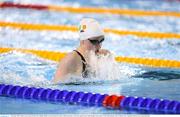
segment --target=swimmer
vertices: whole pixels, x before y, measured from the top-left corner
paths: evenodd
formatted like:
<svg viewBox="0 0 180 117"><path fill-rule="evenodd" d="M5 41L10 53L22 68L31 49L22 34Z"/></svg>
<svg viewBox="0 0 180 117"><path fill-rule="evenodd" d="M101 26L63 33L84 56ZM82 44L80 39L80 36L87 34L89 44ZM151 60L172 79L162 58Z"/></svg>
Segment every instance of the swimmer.
<svg viewBox="0 0 180 117"><path fill-rule="evenodd" d="M104 32L100 25L96 20L89 18L85 18L81 20L79 27L80 44L79 47L66 55L60 62L56 71L55 76L53 80L54 83L59 83L64 81L67 80L70 75L81 76L84 78L88 77L89 70L88 72L88 70L90 66L89 63L90 59L89 55L93 52L96 55L106 55L111 53L107 50L103 49L101 49L102 44L105 39Z"/></svg>

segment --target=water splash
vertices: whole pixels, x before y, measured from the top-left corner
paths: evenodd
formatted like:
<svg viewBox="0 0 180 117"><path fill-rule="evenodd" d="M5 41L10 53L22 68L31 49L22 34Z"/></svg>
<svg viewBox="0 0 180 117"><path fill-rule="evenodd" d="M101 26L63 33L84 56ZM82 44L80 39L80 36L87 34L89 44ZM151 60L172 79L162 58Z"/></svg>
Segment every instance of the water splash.
<svg viewBox="0 0 180 117"><path fill-rule="evenodd" d="M91 53L90 56L90 62L91 72L92 70L94 74L95 72L95 76L92 78L103 80L119 80L123 78L127 78L129 74L128 74L123 71L125 70L121 68L122 66L120 65L115 61L114 56L113 54L102 55L98 56L93 53Z"/></svg>
<svg viewBox="0 0 180 117"><path fill-rule="evenodd" d="M129 65L129 67L127 64L121 63L116 62L114 58L114 54L104 55L98 56L94 54L96 53L91 52L88 57L89 59L87 60L90 67L87 67L88 71L88 77L86 78L82 78L81 76L77 76L73 74L69 74L66 79L62 81L58 84L78 85L87 85L96 84L94 85L100 84L104 84L108 83L109 84L113 83L114 84L119 83L124 81L122 80L129 78L134 75L140 72L141 70L141 68L137 67L133 67Z"/></svg>

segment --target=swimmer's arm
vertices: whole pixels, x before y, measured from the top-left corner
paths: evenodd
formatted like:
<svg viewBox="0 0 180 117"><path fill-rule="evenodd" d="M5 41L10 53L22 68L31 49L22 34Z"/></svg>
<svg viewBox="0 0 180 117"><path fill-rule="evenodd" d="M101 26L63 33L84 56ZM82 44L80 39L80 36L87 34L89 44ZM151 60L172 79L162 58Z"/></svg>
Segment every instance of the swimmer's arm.
<svg viewBox="0 0 180 117"><path fill-rule="evenodd" d="M67 76L73 72L73 67L75 70L75 67L73 63L75 62L73 56L69 54L70 55L68 55L60 61L59 65L56 71L54 79L52 81L55 83L59 83L60 81L64 81L67 77Z"/></svg>

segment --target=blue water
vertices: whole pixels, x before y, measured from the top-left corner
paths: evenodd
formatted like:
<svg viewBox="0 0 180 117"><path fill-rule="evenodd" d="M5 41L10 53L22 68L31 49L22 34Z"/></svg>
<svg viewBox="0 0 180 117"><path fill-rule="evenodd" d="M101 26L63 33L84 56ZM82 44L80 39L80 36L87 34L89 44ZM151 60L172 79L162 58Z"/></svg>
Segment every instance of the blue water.
<svg viewBox="0 0 180 117"><path fill-rule="evenodd" d="M0 83L19 85L33 86L63 90L61 89L80 91L99 93L102 93L131 96L137 96L175 100L180 100L180 70L171 68L154 68L129 64L119 63L116 71L111 71L107 74L114 77L107 77L103 73L99 79L91 79L88 81L80 81L87 83L78 85L64 85L66 84L53 85L51 82L58 64L52 61L46 60L30 54L15 52L0 54ZM29 23L36 23L60 25L64 24L67 25L78 25L78 22L84 17L92 17L97 19L101 23L103 27L107 28L127 30L165 32L180 33L180 22L179 18L171 17L153 17L155 16L147 17L136 17L112 15L88 14L76 14L60 12L41 11L20 9L0 9L0 21L7 21ZM8 47L32 49L57 51L64 52L69 52L76 48L78 44L78 34L73 32L63 31L65 32L45 31L24 31L16 29L6 28L0 27L0 47ZM106 34L106 39L103 45L103 47L113 52L117 56L143 57L176 60L180 60L180 41L176 39L159 40L147 38L141 38L134 36L122 36L111 34ZM110 113L114 114L123 113L141 113L141 112L121 110L113 110L100 107L86 107L75 105L70 105L58 103L44 102L43 101L19 99L4 97L0 97L0 114L19 113L41 113L45 114L52 113L70 113L105 114ZM14 2L21 3L27 3L53 5L80 6L102 7L117 8L139 9L146 10L173 11L180 12L179 2L171 2L160 0L161 1L152 0L142 1L138 0L122 1L117 0L104 2L93 0L86 4L83 0L79 0L75 2L71 0L67 1L59 0L44 0L43 2L35 0L14 0ZM110 63L104 63L105 67L111 65Z"/></svg>

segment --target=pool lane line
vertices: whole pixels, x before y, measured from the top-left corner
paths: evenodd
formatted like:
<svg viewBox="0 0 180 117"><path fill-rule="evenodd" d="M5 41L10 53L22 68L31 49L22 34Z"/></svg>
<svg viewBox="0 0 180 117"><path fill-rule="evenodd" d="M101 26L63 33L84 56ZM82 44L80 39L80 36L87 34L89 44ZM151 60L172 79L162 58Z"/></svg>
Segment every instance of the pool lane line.
<svg viewBox="0 0 180 117"><path fill-rule="evenodd" d="M42 58L57 62L58 62L63 58L65 57L66 53L64 52L53 51L41 50L29 49L15 48L6 48L0 47L0 51L1 55L3 53L7 53L13 51L21 52L23 53L32 54Z"/></svg>
<svg viewBox="0 0 180 117"><path fill-rule="evenodd" d="M114 109L125 110L134 110L139 111L145 113L151 113L180 114L180 102L175 100L165 100L156 98L156 99L149 98L143 97L136 97L120 95L112 95L95 93L87 92L80 92L64 90L45 88L40 88L24 86L12 85L0 84L0 96L1 96L26 99L32 99L52 102L56 102L56 104L60 103L65 104L63 103L72 104L81 105L89 107L95 106L98 107L102 107Z"/></svg>
<svg viewBox="0 0 180 117"><path fill-rule="evenodd" d="M24 23L12 22L0 21L0 27L6 27L17 28L23 30L34 30L41 31L45 30L52 31L67 31L78 32L78 28L76 26L64 25L55 25L39 24L32 24ZM180 34L176 33L157 32L153 32L137 31L121 30L119 30L106 28L103 30L107 33L110 33L118 35L123 35L121 36L128 35L132 35L142 38L160 39L180 39Z"/></svg>
<svg viewBox="0 0 180 117"><path fill-rule="evenodd" d="M42 5L35 5L31 4L33 5L29 4L21 4L10 2L1 2L0 4L0 8L14 8L25 9L29 9L42 10L48 10L48 6Z"/></svg>
<svg viewBox="0 0 180 117"><path fill-rule="evenodd" d="M111 8L104 8L86 7L76 7L64 6L48 5L44 5L28 4L24 4L9 2L1 2L0 4L0 8L13 8L28 9L43 10L47 10L59 12L63 12L80 13L87 13L104 14L122 15L135 16L161 16L176 17L180 18L180 12L158 11L150 11L130 9Z"/></svg>
<svg viewBox="0 0 180 117"><path fill-rule="evenodd" d="M180 61L174 60L154 59L156 58L142 58L134 57L120 56L116 56L115 59L117 62L121 62L133 64L143 65L152 67L165 68L180 68ZM32 54L42 58L58 62L67 54L64 52L59 52L43 50L26 49L18 48L6 48L0 47L0 53L6 53L11 51L15 51L25 53Z"/></svg>
<svg viewBox="0 0 180 117"><path fill-rule="evenodd" d="M164 1L171 2L180 2L180 0L166 0Z"/></svg>

